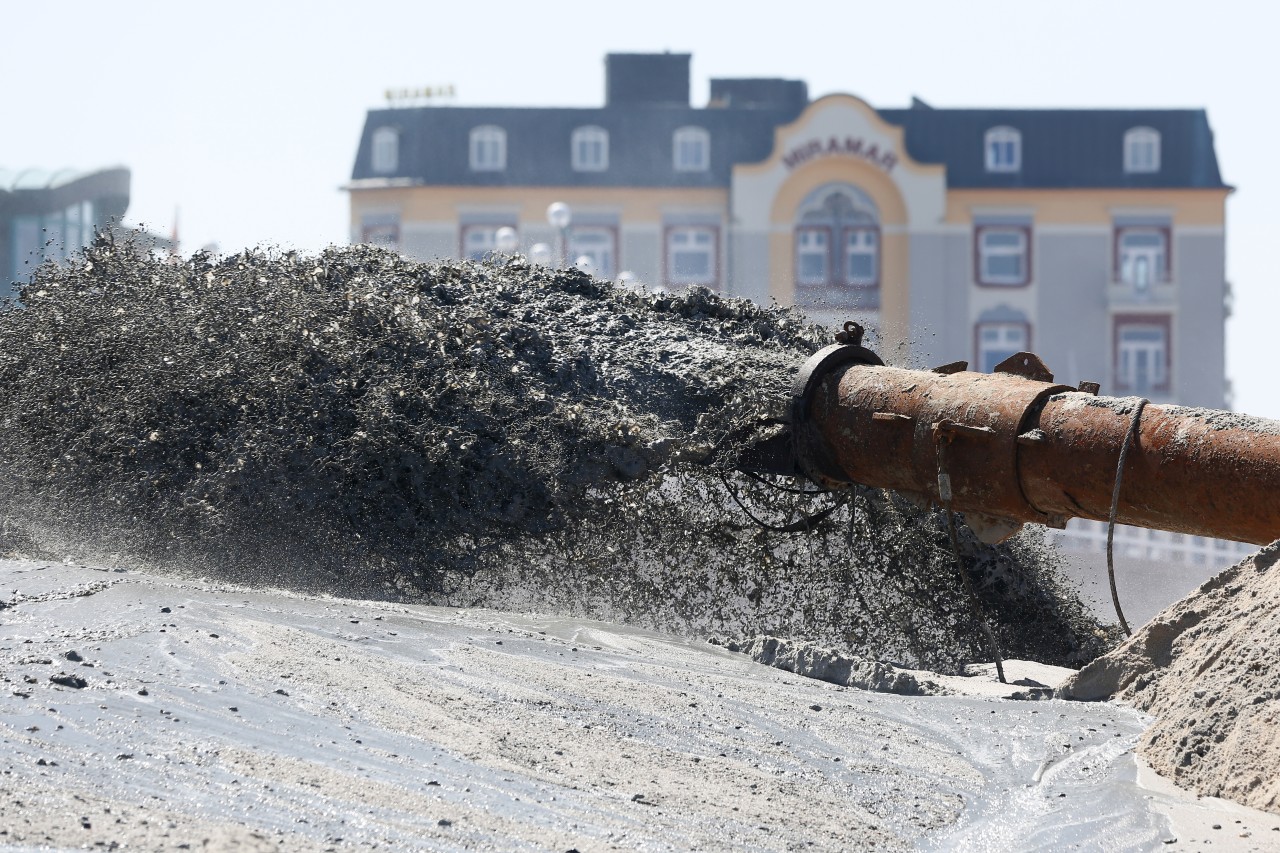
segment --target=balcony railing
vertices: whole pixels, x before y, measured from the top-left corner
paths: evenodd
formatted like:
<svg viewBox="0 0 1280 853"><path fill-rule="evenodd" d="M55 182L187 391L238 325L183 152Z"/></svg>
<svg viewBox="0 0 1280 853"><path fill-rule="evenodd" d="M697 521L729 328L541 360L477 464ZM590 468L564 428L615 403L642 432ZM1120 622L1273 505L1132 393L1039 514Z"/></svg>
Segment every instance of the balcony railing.
<svg viewBox="0 0 1280 853"><path fill-rule="evenodd" d="M1258 547L1245 543L1138 528L1118 524L1115 529L1114 552L1118 557L1224 567L1255 551ZM1066 530L1046 530L1049 541L1066 551L1081 554L1105 554L1107 527L1106 523L1080 519L1072 519Z"/></svg>
<svg viewBox="0 0 1280 853"><path fill-rule="evenodd" d="M1109 301L1114 305L1134 306L1151 305L1170 305L1177 299L1177 285L1173 280L1142 283L1127 282L1120 279L1114 279L1108 290Z"/></svg>

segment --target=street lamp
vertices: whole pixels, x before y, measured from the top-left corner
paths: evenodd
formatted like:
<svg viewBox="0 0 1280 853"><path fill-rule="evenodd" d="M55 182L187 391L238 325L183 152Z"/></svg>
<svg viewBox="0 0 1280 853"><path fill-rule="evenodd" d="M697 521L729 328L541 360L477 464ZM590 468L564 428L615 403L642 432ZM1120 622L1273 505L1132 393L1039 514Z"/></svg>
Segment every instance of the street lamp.
<svg viewBox="0 0 1280 853"><path fill-rule="evenodd" d="M548 243L540 242L530 246L529 257L532 262L541 266L550 267L552 260L552 248Z"/></svg>
<svg viewBox="0 0 1280 853"><path fill-rule="evenodd" d="M575 260L574 265L577 269L588 274L594 275L595 271L595 265L591 257L587 255L581 255Z"/></svg>
<svg viewBox="0 0 1280 853"><path fill-rule="evenodd" d="M553 202L547 209L546 214L548 223L559 232L560 247L559 255L561 265L567 265L568 245L568 230L572 220L572 210L565 202Z"/></svg>
<svg viewBox="0 0 1280 853"><path fill-rule="evenodd" d="M515 229L509 226L505 226L498 229L495 234L495 247L498 252L507 255L511 255L515 253L519 247L519 236Z"/></svg>

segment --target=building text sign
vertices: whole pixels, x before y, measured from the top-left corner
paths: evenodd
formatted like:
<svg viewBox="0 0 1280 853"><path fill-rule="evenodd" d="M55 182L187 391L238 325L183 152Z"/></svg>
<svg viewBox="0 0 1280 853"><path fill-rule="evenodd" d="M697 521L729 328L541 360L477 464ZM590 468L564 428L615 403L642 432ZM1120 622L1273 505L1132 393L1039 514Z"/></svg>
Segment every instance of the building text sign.
<svg viewBox="0 0 1280 853"><path fill-rule="evenodd" d="M864 138L848 136L832 136L826 139L812 139L795 147L783 157L783 163L790 170L815 158L831 156L854 156L865 160L887 172L891 172L898 161L898 157L890 150L882 151L876 143L868 143Z"/></svg>

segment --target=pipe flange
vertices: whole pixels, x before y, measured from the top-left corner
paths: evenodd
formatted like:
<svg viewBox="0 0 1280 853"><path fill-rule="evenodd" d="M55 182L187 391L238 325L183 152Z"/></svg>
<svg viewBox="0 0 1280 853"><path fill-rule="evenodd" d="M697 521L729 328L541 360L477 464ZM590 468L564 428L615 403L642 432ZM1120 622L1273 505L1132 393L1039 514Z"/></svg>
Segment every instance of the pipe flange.
<svg viewBox="0 0 1280 853"><path fill-rule="evenodd" d="M836 370L851 365L885 366L877 354L861 345L862 328L854 323L846 323L844 332L836 337L843 341L823 348L810 357L800 369L793 383L790 413L793 453L797 469L810 479L828 486L843 485L849 482L812 425L809 413L813 393L826 376Z"/></svg>

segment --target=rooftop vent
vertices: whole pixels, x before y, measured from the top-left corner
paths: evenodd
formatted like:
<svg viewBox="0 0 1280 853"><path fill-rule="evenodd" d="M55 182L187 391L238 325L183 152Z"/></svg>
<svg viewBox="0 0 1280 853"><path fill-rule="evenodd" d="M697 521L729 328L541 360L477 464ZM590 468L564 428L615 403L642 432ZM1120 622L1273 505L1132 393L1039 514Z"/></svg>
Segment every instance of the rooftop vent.
<svg viewBox="0 0 1280 853"><path fill-rule="evenodd" d="M793 110L799 112L808 102L807 86L804 81L775 78L712 78L709 107L740 109L744 108Z"/></svg>

